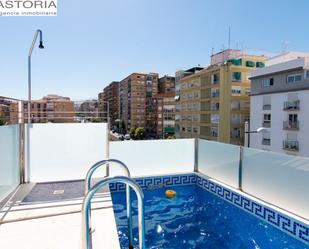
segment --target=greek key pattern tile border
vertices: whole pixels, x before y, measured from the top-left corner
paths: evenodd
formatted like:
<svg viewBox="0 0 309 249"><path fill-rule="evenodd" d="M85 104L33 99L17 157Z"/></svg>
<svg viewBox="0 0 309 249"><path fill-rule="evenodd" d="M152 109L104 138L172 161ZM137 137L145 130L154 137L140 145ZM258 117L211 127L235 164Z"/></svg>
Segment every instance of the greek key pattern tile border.
<svg viewBox="0 0 309 249"><path fill-rule="evenodd" d="M215 194L229 202L234 204L240 208L245 210L250 213L260 218L278 228L293 236L307 244L309 241L309 226L304 225L285 215L267 207L260 204L253 200L243 196L224 187L218 184L197 175L196 184L209 191Z"/></svg>
<svg viewBox="0 0 309 249"><path fill-rule="evenodd" d="M135 181L140 185L142 189L153 188L171 186L184 185L191 184L195 184L197 179L195 174L180 174L182 175L162 176L151 177L139 178L134 178ZM110 191L114 192L115 191L121 191L125 190L125 186L123 183L119 183L115 182L117 183L111 183L109 187L110 187Z"/></svg>

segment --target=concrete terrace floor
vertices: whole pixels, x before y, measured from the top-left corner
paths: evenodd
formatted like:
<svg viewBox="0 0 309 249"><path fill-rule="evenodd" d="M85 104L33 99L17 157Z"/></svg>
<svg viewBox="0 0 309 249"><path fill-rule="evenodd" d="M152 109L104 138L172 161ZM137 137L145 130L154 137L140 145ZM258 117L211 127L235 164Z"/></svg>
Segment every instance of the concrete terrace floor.
<svg viewBox="0 0 309 249"><path fill-rule="evenodd" d="M0 248L15 249L76 249L81 248L81 206L83 197L84 182L78 182L47 183L39 184L25 184L21 185L16 193L0 211ZM94 198L92 202L92 226L94 230L93 235L93 247L97 248L120 249L119 243L111 198L109 191L105 189Z"/></svg>

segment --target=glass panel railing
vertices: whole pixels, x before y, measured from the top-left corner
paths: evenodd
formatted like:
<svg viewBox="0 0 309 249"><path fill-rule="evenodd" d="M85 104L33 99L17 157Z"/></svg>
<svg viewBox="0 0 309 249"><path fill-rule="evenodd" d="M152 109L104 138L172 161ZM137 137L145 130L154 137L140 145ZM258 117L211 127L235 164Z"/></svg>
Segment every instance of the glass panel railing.
<svg viewBox="0 0 309 249"><path fill-rule="evenodd" d="M307 191L309 188L309 158L298 157L277 153L248 148L244 148L243 159L243 164L242 187L244 191L267 202L271 203L307 219L309 219L309 200Z"/></svg>
<svg viewBox="0 0 309 249"><path fill-rule="evenodd" d="M233 187L238 188L239 182L239 167L240 147L238 146L222 143L199 139L198 144L198 171L210 177L220 181L229 185Z"/></svg>
<svg viewBox="0 0 309 249"><path fill-rule="evenodd" d="M106 159L107 133L107 123L48 123L46 124L38 124L26 125L25 132L27 136L25 140L26 150L26 170L28 174L30 182L44 182L69 180L84 179L89 168L95 163L100 160ZM100 176L104 176L106 172L101 172Z"/></svg>
<svg viewBox="0 0 309 249"><path fill-rule="evenodd" d="M110 142L110 158L114 158L120 160L126 164L130 170L132 176L137 176L160 175L193 172L194 168L194 139L173 139L171 140L148 140L136 141Z"/></svg>
<svg viewBox="0 0 309 249"><path fill-rule="evenodd" d="M20 179L19 176L19 125L8 125L6 126L0 126L0 202L10 194L19 184Z"/></svg>

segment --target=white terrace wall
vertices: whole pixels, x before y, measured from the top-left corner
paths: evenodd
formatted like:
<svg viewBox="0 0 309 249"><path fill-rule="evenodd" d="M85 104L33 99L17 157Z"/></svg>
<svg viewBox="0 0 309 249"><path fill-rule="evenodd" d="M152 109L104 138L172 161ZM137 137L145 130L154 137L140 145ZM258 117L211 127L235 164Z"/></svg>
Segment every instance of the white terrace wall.
<svg viewBox="0 0 309 249"><path fill-rule="evenodd" d="M98 161L106 158L107 130L107 125L104 123L83 123L53 124L35 124L27 125L25 129L26 133L26 156L28 179L32 182L37 182L56 181L69 180L84 179L88 169ZM105 175L102 172L101 176Z"/></svg>
<svg viewBox="0 0 309 249"><path fill-rule="evenodd" d="M271 152L248 148L244 148L242 184L243 190L248 193L263 200L309 220L309 196L308 192L309 186L309 158L297 157L284 154Z"/></svg>
<svg viewBox="0 0 309 249"><path fill-rule="evenodd" d="M210 177L220 181L233 187L238 189L239 181L239 168L240 148L239 146L199 139L198 142L198 171Z"/></svg>
<svg viewBox="0 0 309 249"><path fill-rule="evenodd" d="M19 185L19 125L9 125L7 126L0 126L0 202L11 192Z"/></svg>
<svg viewBox="0 0 309 249"><path fill-rule="evenodd" d="M162 175L167 174L172 174L193 172L194 168L194 139L174 139L172 140L151 140L135 141L113 142L110 143L110 158L118 159L122 161L127 165L131 172L132 176Z"/></svg>

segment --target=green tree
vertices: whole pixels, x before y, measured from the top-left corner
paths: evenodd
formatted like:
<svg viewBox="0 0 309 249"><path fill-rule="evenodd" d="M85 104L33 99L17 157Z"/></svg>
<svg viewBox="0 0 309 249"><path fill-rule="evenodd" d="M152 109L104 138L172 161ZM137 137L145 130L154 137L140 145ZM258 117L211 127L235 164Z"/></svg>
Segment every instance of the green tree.
<svg viewBox="0 0 309 249"><path fill-rule="evenodd" d="M6 121L5 119L5 115L2 113L0 113L0 126L5 125Z"/></svg>
<svg viewBox="0 0 309 249"><path fill-rule="evenodd" d="M133 127L131 128L129 134L130 132L130 136L133 140L135 137L135 135L136 129L137 128Z"/></svg>
<svg viewBox="0 0 309 249"><path fill-rule="evenodd" d="M136 128L135 133L135 138L138 139L143 139L145 136L145 129L141 127L137 127L139 128Z"/></svg>

